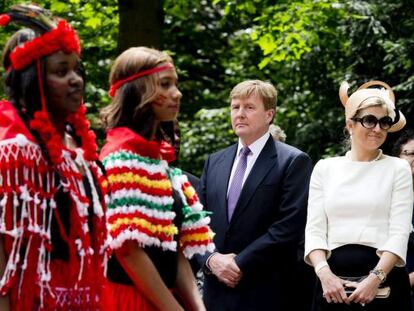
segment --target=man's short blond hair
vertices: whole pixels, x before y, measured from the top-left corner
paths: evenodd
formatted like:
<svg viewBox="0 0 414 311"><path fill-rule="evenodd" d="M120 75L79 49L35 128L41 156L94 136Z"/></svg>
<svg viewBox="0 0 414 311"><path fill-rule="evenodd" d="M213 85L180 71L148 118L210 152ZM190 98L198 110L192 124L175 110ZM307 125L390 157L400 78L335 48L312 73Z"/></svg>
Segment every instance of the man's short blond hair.
<svg viewBox="0 0 414 311"><path fill-rule="evenodd" d="M265 110L276 109L277 97L277 90L270 82L258 80L246 80L236 85L232 90L230 94L230 100L241 98L247 98L253 95L259 96L262 100L264 105Z"/></svg>

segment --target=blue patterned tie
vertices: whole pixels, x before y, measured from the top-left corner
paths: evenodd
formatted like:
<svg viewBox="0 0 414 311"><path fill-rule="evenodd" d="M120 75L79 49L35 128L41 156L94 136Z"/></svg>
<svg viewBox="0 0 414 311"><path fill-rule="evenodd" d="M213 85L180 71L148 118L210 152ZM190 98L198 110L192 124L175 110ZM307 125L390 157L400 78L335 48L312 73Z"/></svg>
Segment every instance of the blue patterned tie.
<svg viewBox="0 0 414 311"><path fill-rule="evenodd" d="M243 147L240 151L240 158L238 163L229 189L228 196L228 220L230 221L241 192L243 179L247 165L247 157L251 152L248 147Z"/></svg>

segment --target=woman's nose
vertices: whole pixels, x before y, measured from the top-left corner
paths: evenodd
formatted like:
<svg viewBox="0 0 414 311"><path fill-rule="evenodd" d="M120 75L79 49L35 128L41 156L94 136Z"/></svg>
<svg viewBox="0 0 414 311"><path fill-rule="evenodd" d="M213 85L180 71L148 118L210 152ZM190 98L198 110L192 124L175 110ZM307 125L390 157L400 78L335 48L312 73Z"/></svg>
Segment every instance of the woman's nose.
<svg viewBox="0 0 414 311"><path fill-rule="evenodd" d="M74 71L71 74L69 82L73 85L77 85L78 86L83 87L84 82L82 77L78 72Z"/></svg>
<svg viewBox="0 0 414 311"><path fill-rule="evenodd" d="M174 98L178 99L181 99L182 98L182 94L178 87L176 85L175 89L173 97L174 95Z"/></svg>

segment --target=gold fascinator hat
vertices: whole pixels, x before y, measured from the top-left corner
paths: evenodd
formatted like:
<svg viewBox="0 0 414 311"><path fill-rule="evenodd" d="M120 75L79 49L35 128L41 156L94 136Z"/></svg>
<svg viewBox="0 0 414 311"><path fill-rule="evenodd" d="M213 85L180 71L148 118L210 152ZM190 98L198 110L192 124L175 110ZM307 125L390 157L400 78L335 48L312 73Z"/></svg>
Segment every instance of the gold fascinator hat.
<svg viewBox="0 0 414 311"><path fill-rule="evenodd" d="M354 117L358 110L374 105L380 98L385 104L388 112L388 116L392 118L394 123L388 131L389 132L395 132L400 130L406 125L406 120L402 112L397 109L395 105L395 96L390 86L382 81L373 80L365 83L358 88L352 95L348 97L349 84L345 81L341 84L339 91L339 95L341 102L345 108L345 116L346 120ZM371 88L371 86L378 86L375 88Z"/></svg>

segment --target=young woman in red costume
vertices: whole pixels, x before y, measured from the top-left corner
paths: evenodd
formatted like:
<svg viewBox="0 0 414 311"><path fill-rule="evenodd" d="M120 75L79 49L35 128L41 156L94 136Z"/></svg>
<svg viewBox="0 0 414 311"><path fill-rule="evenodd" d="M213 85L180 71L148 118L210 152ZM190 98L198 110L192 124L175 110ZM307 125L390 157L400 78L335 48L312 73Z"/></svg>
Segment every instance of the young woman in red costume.
<svg viewBox="0 0 414 311"><path fill-rule="evenodd" d="M3 63L6 70L5 87L9 99L0 101L0 270L1 310L100 310L100 299L103 277L106 237L103 196L105 180L97 163L97 148L94 135L86 118L86 109L82 102L84 87L83 71L80 61L80 42L75 32L65 20L53 18L49 12L36 6L20 5L12 7L9 13L0 16L0 25L5 26L11 22L22 24L28 27L17 32L9 39L2 53Z"/></svg>
<svg viewBox="0 0 414 311"><path fill-rule="evenodd" d="M127 311L134 310L205 310L188 260L193 254L215 249L212 240L212 233L208 225L210 219L205 214L194 190L181 170L170 166L169 162L174 161L179 142L176 118L178 114L182 95L177 86L177 75L172 59L166 54L156 50L144 47L135 47L123 52L114 62L110 76L112 103L101 113L107 129L107 140L100 154L107 173L111 195L107 216L112 247L115 254L109 261L107 276L110 281L105 293L107 310Z"/></svg>

